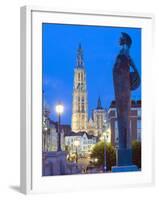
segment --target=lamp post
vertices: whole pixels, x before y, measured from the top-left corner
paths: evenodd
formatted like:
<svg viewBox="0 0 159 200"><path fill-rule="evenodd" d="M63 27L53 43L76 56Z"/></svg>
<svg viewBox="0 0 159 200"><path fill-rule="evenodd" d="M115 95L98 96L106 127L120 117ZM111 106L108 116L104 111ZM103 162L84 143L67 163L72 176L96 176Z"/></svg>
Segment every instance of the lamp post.
<svg viewBox="0 0 159 200"><path fill-rule="evenodd" d="M75 140L77 141L74 141L74 145L76 148L76 163L78 163L78 147L80 144L79 140Z"/></svg>
<svg viewBox="0 0 159 200"><path fill-rule="evenodd" d="M106 158L107 160L106 155L106 144L107 140L106 140L108 136L107 133L108 132L104 132L103 134L104 138L104 171L105 173L107 169L107 165Z"/></svg>
<svg viewBox="0 0 159 200"><path fill-rule="evenodd" d="M45 139L44 146L45 152L49 151L48 150L48 128L46 127L44 128L45 134L44 141Z"/></svg>
<svg viewBox="0 0 159 200"><path fill-rule="evenodd" d="M98 158L95 158L94 161L96 165L98 161Z"/></svg>
<svg viewBox="0 0 159 200"><path fill-rule="evenodd" d="M57 151L61 151L61 135L60 128L61 114L63 113L64 109L63 105L60 103L56 106L56 111L58 115L58 146Z"/></svg>

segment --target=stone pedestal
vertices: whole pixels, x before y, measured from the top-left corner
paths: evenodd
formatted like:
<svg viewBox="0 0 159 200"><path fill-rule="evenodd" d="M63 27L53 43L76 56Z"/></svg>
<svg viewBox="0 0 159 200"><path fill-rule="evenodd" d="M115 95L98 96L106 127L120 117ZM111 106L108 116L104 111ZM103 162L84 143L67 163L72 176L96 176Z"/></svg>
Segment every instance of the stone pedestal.
<svg viewBox="0 0 159 200"><path fill-rule="evenodd" d="M138 171L138 167L137 166L132 164L132 149L118 149L116 153L117 166L113 166L112 168L112 172L129 172Z"/></svg>
<svg viewBox="0 0 159 200"><path fill-rule="evenodd" d="M132 165L132 150L130 149L117 149L117 165L120 166L127 166Z"/></svg>
<svg viewBox="0 0 159 200"><path fill-rule="evenodd" d="M131 165L127 166L116 166L112 167L112 172L129 172L138 171L138 169L136 165Z"/></svg>

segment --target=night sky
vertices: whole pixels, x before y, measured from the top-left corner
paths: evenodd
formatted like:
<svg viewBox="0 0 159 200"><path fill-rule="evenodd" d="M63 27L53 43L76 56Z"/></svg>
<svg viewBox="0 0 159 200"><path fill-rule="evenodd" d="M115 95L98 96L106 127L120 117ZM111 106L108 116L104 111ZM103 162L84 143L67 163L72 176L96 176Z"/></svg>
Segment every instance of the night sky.
<svg viewBox="0 0 159 200"><path fill-rule="evenodd" d="M111 27L93 26L71 25L55 24L43 24L42 28L43 48L42 56L43 66L43 86L45 101L49 108L51 113L51 117L55 122L57 119L55 108L56 104L60 101L64 104L64 112L61 120L63 124L71 124L72 106L73 80L74 70L76 63L76 56L79 43L81 43L84 53L84 61L86 70L88 98L88 103L89 117L91 113L91 110L97 106L97 98L100 96L103 107L108 109L112 100L114 100L113 78L112 73L113 66L117 55L120 49L119 43L119 39L121 35L121 32L127 32L131 37L133 42L130 50L130 54L135 63L140 75L141 75L141 29L137 28L127 28ZM132 92L132 98L136 100L141 98L141 85L138 89Z"/></svg>

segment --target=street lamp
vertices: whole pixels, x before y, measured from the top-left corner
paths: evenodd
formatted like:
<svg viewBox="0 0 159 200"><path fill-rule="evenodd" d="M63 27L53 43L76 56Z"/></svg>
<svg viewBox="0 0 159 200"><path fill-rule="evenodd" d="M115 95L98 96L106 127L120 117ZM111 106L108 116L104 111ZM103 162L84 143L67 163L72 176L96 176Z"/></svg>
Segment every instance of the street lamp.
<svg viewBox="0 0 159 200"><path fill-rule="evenodd" d="M45 146L44 144L45 148L44 146L45 151L48 151L48 128L46 127L44 128L45 134L45 144L44 142Z"/></svg>
<svg viewBox="0 0 159 200"><path fill-rule="evenodd" d="M75 140L74 143L75 148L76 146L76 164L78 161L78 154L77 149L80 144L79 140Z"/></svg>
<svg viewBox="0 0 159 200"><path fill-rule="evenodd" d="M96 164L98 162L98 158L95 158L94 161Z"/></svg>
<svg viewBox="0 0 159 200"><path fill-rule="evenodd" d="M56 106L56 111L58 115L58 146L57 151L61 151L61 137L60 128L61 114L62 114L64 110L64 106L60 103L57 105Z"/></svg>
<svg viewBox="0 0 159 200"><path fill-rule="evenodd" d="M104 171L105 173L107 169L107 165L106 167L107 164L106 159L106 148L107 136L108 138L107 132L105 132L103 133L104 139Z"/></svg>

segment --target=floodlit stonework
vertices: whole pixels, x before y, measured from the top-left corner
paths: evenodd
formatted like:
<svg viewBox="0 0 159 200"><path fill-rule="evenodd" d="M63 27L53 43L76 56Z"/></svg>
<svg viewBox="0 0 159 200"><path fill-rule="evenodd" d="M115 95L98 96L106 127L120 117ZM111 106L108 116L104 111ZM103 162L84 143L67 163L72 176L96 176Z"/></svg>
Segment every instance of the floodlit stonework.
<svg viewBox="0 0 159 200"><path fill-rule="evenodd" d="M101 136L102 136L103 131L104 133L106 122L106 110L102 107L100 98L99 96L97 104L97 108L93 110L93 114L94 128L95 135L100 137Z"/></svg>
<svg viewBox="0 0 159 200"><path fill-rule="evenodd" d="M81 45L79 45L77 53L77 61L76 66L74 72L74 80L73 93L72 112L72 131L76 132L83 131L87 131L88 121L88 106L87 93L86 74L83 58L83 51Z"/></svg>

